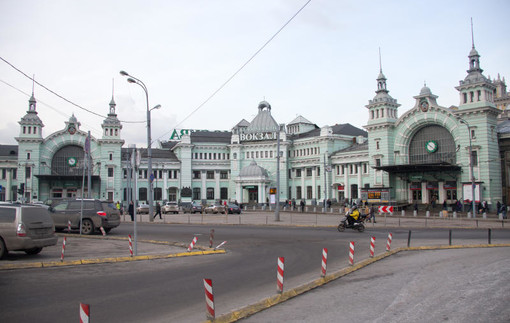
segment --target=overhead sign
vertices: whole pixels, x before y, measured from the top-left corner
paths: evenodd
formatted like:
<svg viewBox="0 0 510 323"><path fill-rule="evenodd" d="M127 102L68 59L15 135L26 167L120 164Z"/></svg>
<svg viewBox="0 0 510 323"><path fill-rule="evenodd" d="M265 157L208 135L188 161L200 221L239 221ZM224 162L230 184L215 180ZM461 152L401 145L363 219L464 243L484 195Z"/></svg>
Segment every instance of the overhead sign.
<svg viewBox="0 0 510 323"><path fill-rule="evenodd" d="M394 210L393 206L380 206L378 209L379 213L393 213L393 208Z"/></svg>
<svg viewBox="0 0 510 323"><path fill-rule="evenodd" d="M277 138L277 133L275 132L260 132L256 133L244 133L240 134L240 141L257 141L272 140L276 140Z"/></svg>
<svg viewBox="0 0 510 323"><path fill-rule="evenodd" d="M194 132L194 130L188 129L183 129L177 130L179 129L174 129L170 137L170 140L180 140L184 135L188 135L193 132Z"/></svg>

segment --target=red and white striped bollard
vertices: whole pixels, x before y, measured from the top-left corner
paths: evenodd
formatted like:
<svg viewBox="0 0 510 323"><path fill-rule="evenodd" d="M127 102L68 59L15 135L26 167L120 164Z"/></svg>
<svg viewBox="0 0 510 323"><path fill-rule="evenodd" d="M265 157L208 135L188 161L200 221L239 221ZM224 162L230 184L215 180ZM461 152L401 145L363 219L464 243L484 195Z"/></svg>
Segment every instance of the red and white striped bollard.
<svg viewBox="0 0 510 323"><path fill-rule="evenodd" d="M90 305L88 304L80 303L80 323L89 323L90 321Z"/></svg>
<svg viewBox="0 0 510 323"><path fill-rule="evenodd" d="M64 258L66 243L66 237L63 237L63 241L61 255L61 262L63 262Z"/></svg>
<svg viewBox="0 0 510 323"><path fill-rule="evenodd" d="M213 244L214 234L214 229L211 229L210 232L210 238L209 242L210 244L209 248L212 248Z"/></svg>
<svg viewBox="0 0 510 323"><path fill-rule="evenodd" d="M278 257L277 272L277 293L283 293L284 272L284 257Z"/></svg>
<svg viewBox="0 0 510 323"><path fill-rule="evenodd" d="M100 230L103 236L106 236L106 234L105 230L101 225Z"/></svg>
<svg viewBox="0 0 510 323"><path fill-rule="evenodd" d="M389 233L387 241L386 251L390 251L390 248L392 240L392 233Z"/></svg>
<svg viewBox="0 0 510 323"><path fill-rule="evenodd" d="M375 239L376 239L375 237L371 237L370 242L370 257L374 257L375 251Z"/></svg>
<svg viewBox="0 0 510 323"><path fill-rule="evenodd" d="M129 245L130 256L133 257L133 250L132 243L132 239L131 235L128 235Z"/></svg>
<svg viewBox="0 0 510 323"><path fill-rule="evenodd" d="M214 298L212 286L212 280L210 279L203 279L204 283L205 294L206 308L206 317L211 320L215 320L215 313Z"/></svg>
<svg viewBox="0 0 510 323"><path fill-rule="evenodd" d="M350 241L349 255L349 259L350 265L353 265L354 263L354 241Z"/></svg>
<svg viewBox="0 0 510 323"><path fill-rule="evenodd" d="M323 248L322 253L322 263L321 270L322 268L321 277L325 277L326 276L327 264L327 260L328 250L327 248Z"/></svg>
<svg viewBox="0 0 510 323"><path fill-rule="evenodd" d="M68 224L67 229L68 233L71 233L71 222L72 221L68 220Z"/></svg>
<svg viewBox="0 0 510 323"><path fill-rule="evenodd" d="M189 246L187 250L189 253L194 247L194 246L197 242L197 237L195 236Z"/></svg>

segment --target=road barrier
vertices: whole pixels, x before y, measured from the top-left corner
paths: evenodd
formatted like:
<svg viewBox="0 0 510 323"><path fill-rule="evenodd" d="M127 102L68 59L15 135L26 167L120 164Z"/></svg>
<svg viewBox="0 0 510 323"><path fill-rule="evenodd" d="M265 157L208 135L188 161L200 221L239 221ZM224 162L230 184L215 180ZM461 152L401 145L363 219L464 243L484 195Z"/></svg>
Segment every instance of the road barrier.
<svg viewBox="0 0 510 323"><path fill-rule="evenodd" d="M80 323L89 323L90 321L90 305L88 304L80 303Z"/></svg>
<svg viewBox="0 0 510 323"><path fill-rule="evenodd" d="M66 237L63 237L63 241L61 255L61 262L63 262L65 253L66 241Z"/></svg>
<svg viewBox="0 0 510 323"><path fill-rule="evenodd" d="M393 213L394 209L393 206L379 206L378 210L380 214L381 213Z"/></svg>
<svg viewBox="0 0 510 323"><path fill-rule="evenodd" d="M133 252L132 239L131 235L128 235L129 246L130 256L133 257Z"/></svg>
<svg viewBox="0 0 510 323"><path fill-rule="evenodd" d="M192 250L197 242L197 237L195 236L189 246L187 250L189 253Z"/></svg>
<svg viewBox="0 0 510 323"><path fill-rule="evenodd" d="M68 224L67 229L68 233L71 233L71 222L72 221L68 220Z"/></svg>
<svg viewBox="0 0 510 323"><path fill-rule="evenodd" d="M223 242L219 244L219 245L214 248L214 250L218 249L223 246L223 245L227 243L227 241L223 241Z"/></svg>
<svg viewBox="0 0 510 323"><path fill-rule="evenodd" d="M322 253L321 276L321 277L325 277L326 276L327 266L327 260L328 250L327 248L323 248Z"/></svg>
<svg viewBox="0 0 510 323"><path fill-rule="evenodd" d="M105 230L101 225L100 230L103 236L106 236L106 234Z"/></svg>
<svg viewBox="0 0 510 323"><path fill-rule="evenodd" d="M376 239L375 237L371 237L370 242L370 257L374 257L375 249L375 239Z"/></svg>
<svg viewBox="0 0 510 323"><path fill-rule="evenodd" d="M350 265L353 265L354 263L354 241L350 241L349 256L349 261Z"/></svg>
<svg viewBox="0 0 510 323"><path fill-rule="evenodd" d="M212 280L210 279L203 279L204 283L205 296L206 308L206 318L212 320L212 322L215 318L215 311L214 298L212 286Z"/></svg>
<svg viewBox="0 0 510 323"><path fill-rule="evenodd" d="M209 246L211 249L213 245L214 233L214 229L211 229L210 232Z"/></svg>
<svg viewBox="0 0 510 323"><path fill-rule="evenodd" d="M278 257L277 272L277 293L281 294L282 293L283 293L284 272L284 257Z"/></svg>
<svg viewBox="0 0 510 323"><path fill-rule="evenodd" d="M392 240L392 233L389 233L387 241L386 251L390 251L391 244Z"/></svg>

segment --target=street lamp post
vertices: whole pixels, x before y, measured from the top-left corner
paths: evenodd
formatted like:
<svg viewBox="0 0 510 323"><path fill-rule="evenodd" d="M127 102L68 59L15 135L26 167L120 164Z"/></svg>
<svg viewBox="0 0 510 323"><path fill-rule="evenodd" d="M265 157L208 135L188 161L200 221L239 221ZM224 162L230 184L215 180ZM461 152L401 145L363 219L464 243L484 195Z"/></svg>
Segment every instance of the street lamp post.
<svg viewBox="0 0 510 323"><path fill-rule="evenodd" d="M475 186L476 188L475 182L473 166L472 145L470 126L467 121L459 117L457 117L460 122L466 125L468 129L469 147L469 161L472 189L472 202L471 200L472 206L472 210L473 218L477 217L476 216L475 199Z"/></svg>
<svg viewBox="0 0 510 323"><path fill-rule="evenodd" d="M150 111L154 109L158 109L162 106L157 105L151 109L149 107L149 103L148 90L145 84L139 79L131 75L124 71L120 71L120 75L128 77L127 81L130 83L134 83L140 86L144 91L146 95L147 117L147 147L148 169L148 181L149 209L149 218L152 223L153 219L153 182L152 184L153 176L152 167L151 132L151 116Z"/></svg>

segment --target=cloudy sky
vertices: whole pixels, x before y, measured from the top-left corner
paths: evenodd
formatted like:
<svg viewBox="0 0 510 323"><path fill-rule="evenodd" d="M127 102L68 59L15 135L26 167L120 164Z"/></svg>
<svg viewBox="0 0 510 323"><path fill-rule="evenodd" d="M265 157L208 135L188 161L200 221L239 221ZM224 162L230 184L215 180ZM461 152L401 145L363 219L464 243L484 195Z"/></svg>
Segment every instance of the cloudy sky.
<svg viewBox="0 0 510 323"><path fill-rule="evenodd" d="M264 99L272 105L272 115L278 123L288 123L300 114L319 126L348 123L361 127L367 123L368 113L365 105L374 97L379 66L379 47L382 54L382 66L391 95L401 104L400 115L414 106L414 98L426 82L442 106L458 105L459 99L455 86L466 76L471 40L470 18L473 17L475 46L481 56L481 65L487 77L510 77L510 36L508 20L510 0L474 1L470 0L388 1L309 0L138 0L41 1L31 0L0 0L0 144L14 144L19 131L18 121L26 112L33 83L24 73L76 105L67 102L35 84L38 113L44 124L44 137L63 128L73 112L81 123L81 129L101 138L101 125L112 97L112 82L119 120L138 123L125 123L121 134L128 144L146 147L146 101L142 87L127 82L118 72L124 70L143 81L149 89L150 106L161 105L161 109L152 111L152 140L168 140L173 129L229 130L243 119L251 121L257 112L258 103ZM303 10L238 73L221 88L303 5ZM75 105L102 115L97 116Z"/></svg>

